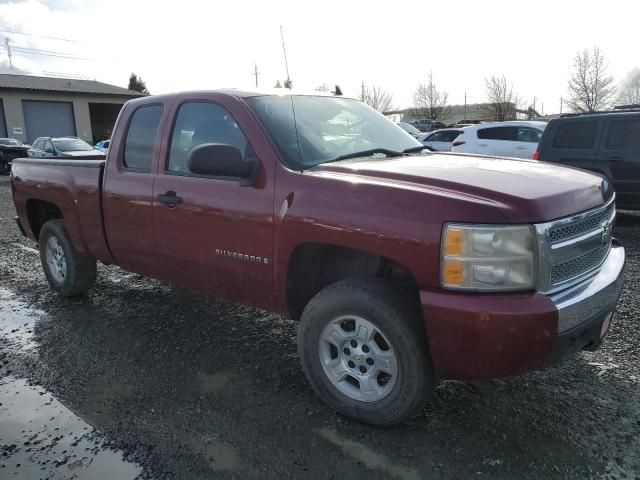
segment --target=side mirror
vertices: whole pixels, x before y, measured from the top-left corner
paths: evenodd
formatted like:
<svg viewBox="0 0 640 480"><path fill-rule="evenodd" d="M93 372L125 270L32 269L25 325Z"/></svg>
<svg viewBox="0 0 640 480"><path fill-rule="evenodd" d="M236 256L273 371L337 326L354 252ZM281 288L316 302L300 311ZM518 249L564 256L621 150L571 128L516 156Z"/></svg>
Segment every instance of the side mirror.
<svg viewBox="0 0 640 480"><path fill-rule="evenodd" d="M257 178L259 171L259 162L257 158L248 158L243 160L242 154L238 148L227 144L211 143L206 143L193 148L189 153L187 161L187 166L189 171L197 175L220 177L231 180L237 180L243 186L249 186L253 184Z"/></svg>

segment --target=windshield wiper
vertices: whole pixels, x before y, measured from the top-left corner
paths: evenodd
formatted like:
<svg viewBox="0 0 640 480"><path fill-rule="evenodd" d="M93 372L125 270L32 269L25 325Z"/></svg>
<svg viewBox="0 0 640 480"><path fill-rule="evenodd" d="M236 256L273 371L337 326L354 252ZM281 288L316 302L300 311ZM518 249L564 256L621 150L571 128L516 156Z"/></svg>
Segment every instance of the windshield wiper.
<svg viewBox="0 0 640 480"><path fill-rule="evenodd" d="M416 147L411 147L406 149L402 151L403 154L416 153L418 153L424 150L433 151L435 151L434 150L427 146L414 146Z"/></svg>
<svg viewBox="0 0 640 480"><path fill-rule="evenodd" d="M339 161L347 159L354 158L365 157L373 155L377 153L384 154L388 157L393 157L402 156L404 152L399 152L392 150L384 148L372 148L374 149L365 150L342 155L333 159L321 163L327 163Z"/></svg>

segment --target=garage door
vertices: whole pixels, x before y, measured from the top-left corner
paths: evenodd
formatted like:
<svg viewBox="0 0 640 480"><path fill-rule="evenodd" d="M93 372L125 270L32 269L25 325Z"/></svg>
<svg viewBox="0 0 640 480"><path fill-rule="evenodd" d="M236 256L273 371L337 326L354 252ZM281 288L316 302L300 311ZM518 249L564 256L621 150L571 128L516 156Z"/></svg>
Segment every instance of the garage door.
<svg viewBox="0 0 640 480"><path fill-rule="evenodd" d="M23 100L23 108L27 138L30 144L38 137L72 136L76 136L75 121L73 111L73 106L71 102L56 102Z"/></svg>

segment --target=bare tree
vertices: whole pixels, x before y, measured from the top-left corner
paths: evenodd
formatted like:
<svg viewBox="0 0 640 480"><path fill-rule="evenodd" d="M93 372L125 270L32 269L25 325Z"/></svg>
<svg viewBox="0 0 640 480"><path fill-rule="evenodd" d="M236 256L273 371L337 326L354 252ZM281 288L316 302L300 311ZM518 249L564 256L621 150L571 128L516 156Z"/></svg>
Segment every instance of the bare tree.
<svg viewBox="0 0 640 480"><path fill-rule="evenodd" d="M361 100L368 105L382 113L392 110L393 95L389 92L378 86L374 86L370 87L363 87L361 96Z"/></svg>
<svg viewBox="0 0 640 480"><path fill-rule="evenodd" d="M448 93L438 89L433 80L432 74L430 72L427 83L420 83L414 93L413 100L414 105L411 111L411 116L417 119L423 119L440 120L447 116L450 109L447 104L448 100Z"/></svg>
<svg viewBox="0 0 640 480"><path fill-rule="evenodd" d="M576 54L573 61L573 72L568 85L569 96L568 105L574 112L590 112L608 108L615 99L616 90L614 84L614 80L612 76L607 75L607 65L599 48L595 46L591 52L586 49Z"/></svg>
<svg viewBox="0 0 640 480"><path fill-rule="evenodd" d="M316 90L314 91L321 92L330 92L331 90L329 86L324 82L314 89Z"/></svg>
<svg viewBox="0 0 640 480"><path fill-rule="evenodd" d="M485 79L485 86L489 112L490 116L499 121L512 120L516 118L516 112L521 100L519 96L515 91L512 84L508 81L504 75L500 76L493 75Z"/></svg>
<svg viewBox="0 0 640 480"><path fill-rule="evenodd" d="M640 104L640 69L634 69L629 74L622 87L618 100L619 103L625 105L635 105Z"/></svg>

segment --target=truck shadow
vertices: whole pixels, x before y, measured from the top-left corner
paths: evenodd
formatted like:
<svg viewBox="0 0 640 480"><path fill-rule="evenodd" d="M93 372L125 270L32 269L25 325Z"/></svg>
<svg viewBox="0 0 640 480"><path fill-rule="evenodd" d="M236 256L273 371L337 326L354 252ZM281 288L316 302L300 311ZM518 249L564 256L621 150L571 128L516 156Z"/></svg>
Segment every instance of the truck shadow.
<svg viewBox="0 0 640 480"><path fill-rule="evenodd" d="M506 381L441 383L432 401L408 424L392 429L376 429L342 417L321 403L309 387L300 368L295 344L296 324L270 313L220 301L209 301L112 268L103 268L96 291L83 300L63 301L47 293L43 285L22 295L39 295L38 307L47 313L33 327L39 360L28 376L51 391L73 411L106 434L110 442L141 463L151 475L190 479L207 478L215 471L218 478L327 478L337 471L344 478L467 478L481 473L492 478L553 478L584 477L610 469L613 452L624 447L640 416L635 385L615 375L615 370L592 365L592 354L582 354L554 369Z"/></svg>

